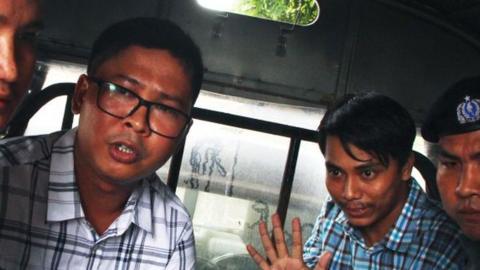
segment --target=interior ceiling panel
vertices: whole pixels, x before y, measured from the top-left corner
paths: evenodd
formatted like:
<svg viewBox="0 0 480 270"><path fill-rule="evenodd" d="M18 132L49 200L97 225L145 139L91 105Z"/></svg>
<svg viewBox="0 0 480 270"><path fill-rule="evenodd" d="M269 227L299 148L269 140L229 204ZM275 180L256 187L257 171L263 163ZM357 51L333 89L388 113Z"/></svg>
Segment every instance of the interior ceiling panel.
<svg viewBox="0 0 480 270"><path fill-rule="evenodd" d="M276 50L279 45L282 29L290 29L289 25L233 14L226 15L207 10L190 1L178 1L172 2L169 18L179 24L182 28L187 29L199 45L202 50L207 71L205 78L204 85L207 89L231 94L259 98L263 97L257 94L263 94L269 99L273 97L282 97L287 101L295 103L325 104L336 88L336 80L338 76L348 18L348 1L323 1L323 8L329 11L322 15L322 20L311 27L296 27L285 35L286 54L282 56L277 55Z"/></svg>
<svg viewBox="0 0 480 270"><path fill-rule="evenodd" d="M435 24L424 23L422 18L414 16L405 19L405 14L395 9L375 1L363 4L357 11L359 15L357 24L362 26L358 32L355 54L351 62L351 74L348 84L348 92L353 92L372 89L386 94L394 98L408 108L416 120L421 120L431 104L447 87L460 78L476 75L480 69L480 51L470 43L461 41L457 35L451 33Z"/></svg>
<svg viewBox="0 0 480 270"><path fill-rule="evenodd" d="M425 12L429 12L435 14L441 18L446 20L460 28L461 28L480 39L480 0L394 0L421 10Z"/></svg>

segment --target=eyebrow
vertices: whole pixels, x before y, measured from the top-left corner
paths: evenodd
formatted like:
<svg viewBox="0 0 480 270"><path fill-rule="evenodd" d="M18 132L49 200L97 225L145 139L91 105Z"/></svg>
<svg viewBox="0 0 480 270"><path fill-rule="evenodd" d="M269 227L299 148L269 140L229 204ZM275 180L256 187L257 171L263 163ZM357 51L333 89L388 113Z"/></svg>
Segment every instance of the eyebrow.
<svg viewBox="0 0 480 270"><path fill-rule="evenodd" d="M371 162L369 163L360 165L355 167L355 170L361 171L367 169L382 167L384 167L382 168L386 167L379 162Z"/></svg>
<svg viewBox="0 0 480 270"><path fill-rule="evenodd" d="M354 168L355 170L359 171L370 168L379 167L386 167L379 162L368 161L364 164L359 165ZM342 169L341 167L329 161L327 161L326 160L325 165L327 168L331 168Z"/></svg>
<svg viewBox="0 0 480 270"><path fill-rule="evenodd" d="M457 162L461 158L449 152L442 148L440 148L439 152L439 156L445 158L451 159L453 160L457 160Z"/></svg>
<svg viewBox="0 0 480 270"><path fill-rule="evenodd" d="M161 99L171 100L176 102L183 106L188 106L181 99L171 95L169 95L164 92L160 90L158 90ZM145 87L145 85L139 81L134 78L128 76L126 75L120 74L115 76L114 75L114 79L116 77L127 81L132 84L141 87Z"/></svg>
<svg viewBox="0 0 480 270"><path fill-rule="evenodd" d="M43 21L41 20L35 20L31 22L30 22L25 25L24 25L20 28L25 29L36 29L40 30L44 29L45 26ZM2 14L0 14L0 24L4 24L8 21L8 17Z"/></svg>
<svg viewBox="0 0 480 270"><path fill-rule="evenodd" d="M325 164L326 167L329 168L335 168L340 169L340 167L336 165L335 164L328 161L326 161Z"/></svg>

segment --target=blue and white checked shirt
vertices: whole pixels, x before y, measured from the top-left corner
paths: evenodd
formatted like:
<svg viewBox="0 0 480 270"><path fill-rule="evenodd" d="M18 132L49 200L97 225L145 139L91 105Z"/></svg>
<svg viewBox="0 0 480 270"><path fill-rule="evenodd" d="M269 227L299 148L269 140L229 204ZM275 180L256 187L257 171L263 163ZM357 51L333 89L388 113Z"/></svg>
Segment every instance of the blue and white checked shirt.
<svg viewBox="0 0 480 270"><path fill-rule="evenodd" d="M331 251L334 255L330 264L330 269L414 269L463 269L466 262L466 256L463 252L460 242L460 230L446 215L437 204L429 200L426 195L421 189L414 178L410 182L410 190L407 201L403 208L401 213L394 226L383 240L370 247L367 246L359 230L349 225L346 215L332 199L327 199L314 227L312 236L305 242L303 258L308 267L313 268L317 261L317 257L324 251Z"/></svg>
<svg viewBox="0 0 480 270"><path fill-rule="evenodd" d="M138 188L134 190L121 214L111 225L103 235L98 235L86 220L80 201L78 188L75 182L73 156L75 130L42 136L16 138L0 141L0 269L136 269L195 269L195 254L193 230L189 215L180 201L154 174L142 181Z"/></svg>

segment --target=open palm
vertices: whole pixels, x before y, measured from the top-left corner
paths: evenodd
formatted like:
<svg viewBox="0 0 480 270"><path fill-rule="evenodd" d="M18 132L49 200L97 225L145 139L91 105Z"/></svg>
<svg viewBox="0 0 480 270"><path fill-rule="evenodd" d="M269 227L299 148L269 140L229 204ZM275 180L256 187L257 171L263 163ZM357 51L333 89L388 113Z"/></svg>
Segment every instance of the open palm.
<svg viewBox="0 0 480 270"><path fill-rule="evenodd" d="M247 249L250 255L257 264L262 270L308 270L308 268L303 261L303 252L301 226L300 219L295 217L292 221L292 237L293 241L291 249L291 253L289 253L285 240L281 222L278 214L273 214L272 219L274 242L273 244L270 238L266 223L262 221L259 225L259 232L264 249L269 262L251 245L247 245ZM328 264L332 256L332 254L328 252L321 255L315 268L315 270L323 270L328 268Z"/></svg>

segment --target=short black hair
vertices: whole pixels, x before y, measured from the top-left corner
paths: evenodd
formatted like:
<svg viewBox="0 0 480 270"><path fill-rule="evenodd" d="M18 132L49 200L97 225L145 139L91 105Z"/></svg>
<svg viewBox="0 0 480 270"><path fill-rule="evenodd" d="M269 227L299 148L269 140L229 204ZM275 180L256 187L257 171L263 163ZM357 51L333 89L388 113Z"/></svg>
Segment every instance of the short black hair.
<svg viewBox="0 0 480 270"><path fill-rule="evenodd" d="M353 155L349 145L353 145L375 157L384 165L388 166L390 159L397 160L399 165L403 166L406 162L411 154L416 132L414 121L406 109L397 102L389 97L372 92L355 95L349 95L344 98L335 104L332 108L328 109L319 126L319 143L322 153L325 154L327 136L335 136L339 138L346 152L353 158L357 160L359 159Z"/></svg>
<svg viewBox="0 0 480 270"><path fill-rule="evenodd" d="M103 31L95 41L93 45L88 63L87 73L92 76L100 65L123 50L131 46L139 46L151 49L160 49L168 51L181 62L189 78L190 76L193 101L194 102L198 96L201 86L203 78L203 64L201 54L199 49L192 39L178 26L170 21L152 17L138 17L124 20L113 24Z"/></svg>

